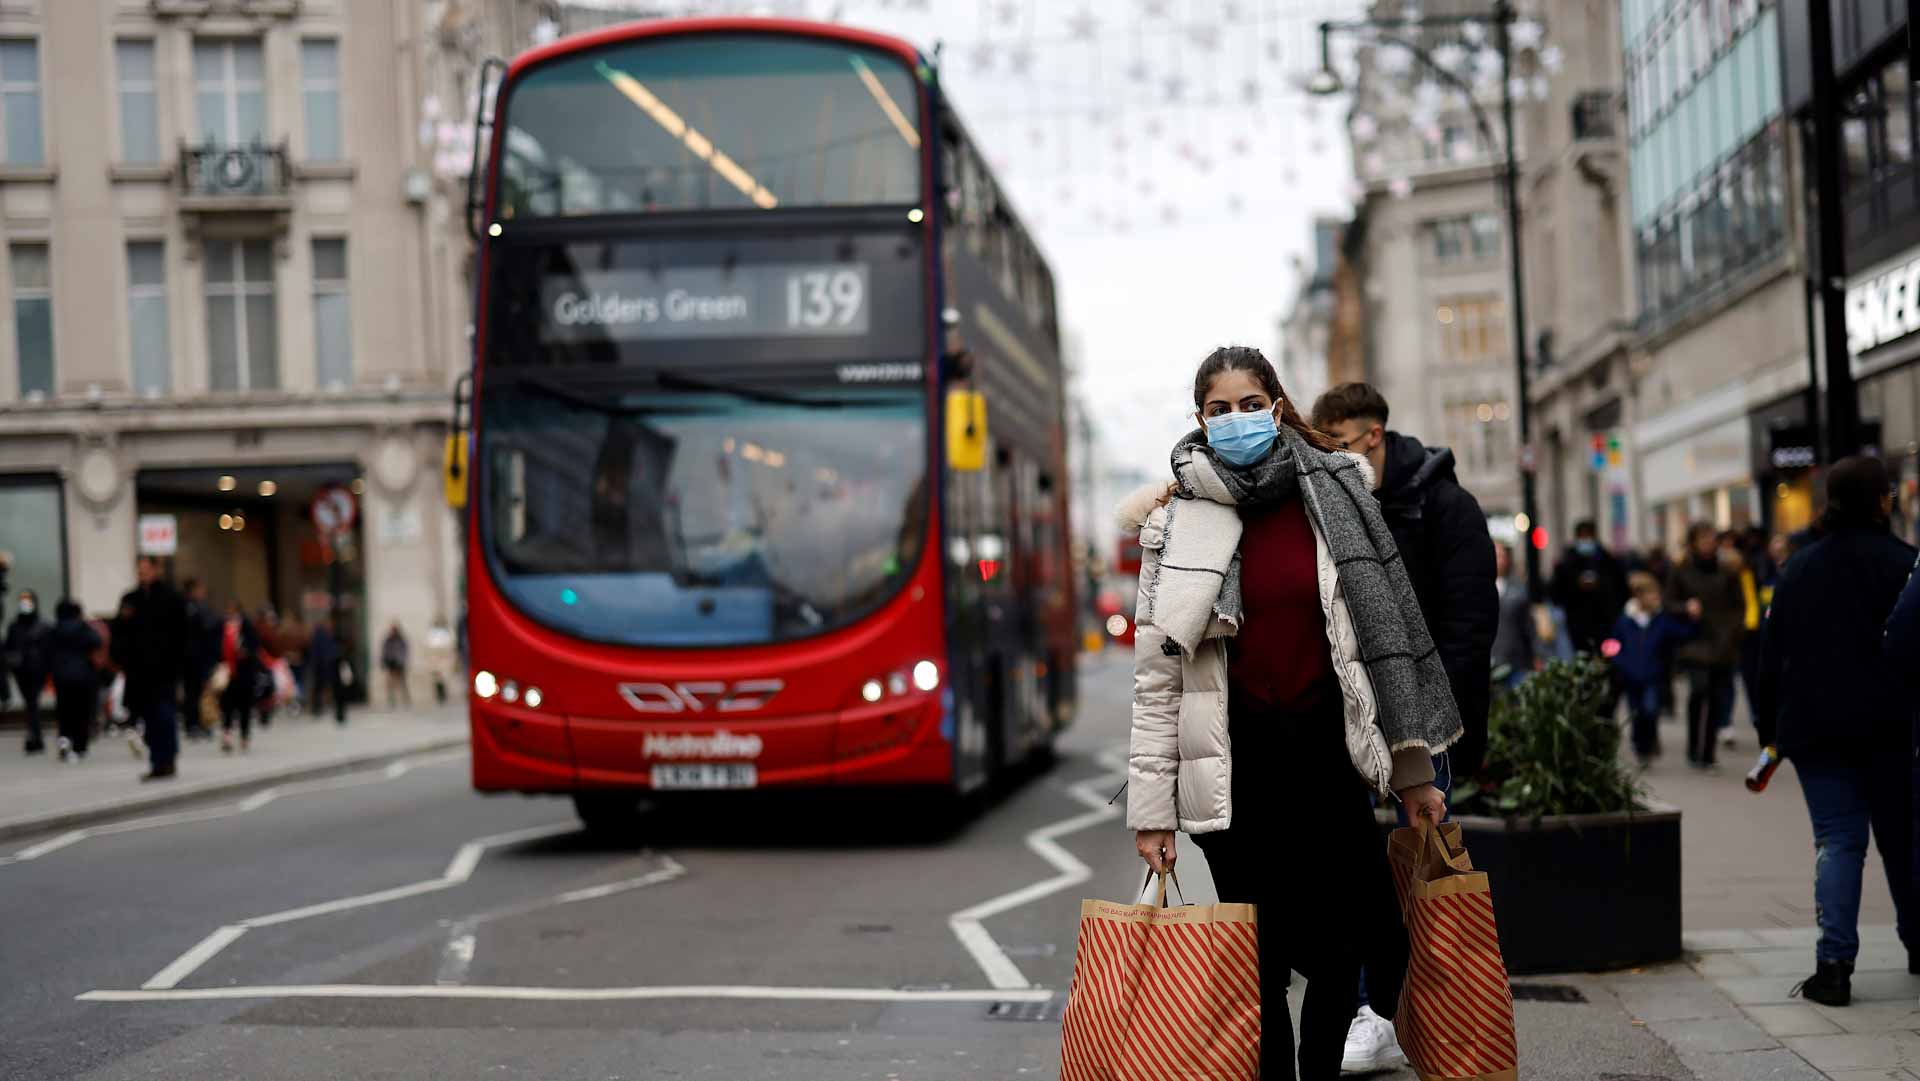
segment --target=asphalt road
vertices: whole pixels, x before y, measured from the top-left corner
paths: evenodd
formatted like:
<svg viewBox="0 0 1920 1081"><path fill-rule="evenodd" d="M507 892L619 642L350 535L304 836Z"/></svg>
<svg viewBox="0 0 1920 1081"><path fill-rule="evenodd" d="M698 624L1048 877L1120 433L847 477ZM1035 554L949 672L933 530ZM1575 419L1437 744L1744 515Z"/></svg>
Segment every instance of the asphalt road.
<svg viewBox="0 0 1920 1081"><path fill-rule="evenodd" d="M112 1081L161 1077L290 1081L405 1078L667 1079L1053 1078L1058 1072L1058 1015L1070 977L1079 899L1124 896L1140 879L1117 809L1104 807L1127 726L1128 668L1108 660L1083 669L1083 709L1052 770L1015 787L963 824L942 826L926 806L904 799L794 799L684 808L652 818L632 843L601 843L580 832L566 802L475 796L458 755L393 776L381 771L323 782L250 811L234 800L100 835L0 867L0 1079ZM1565 1069L1530 1070L1530 1076L1593 1077L1599 1067L1645 1066L1643 1077L1686 1077L1645 1030L1629 1029L1616 1007L1522 1006L1523 1042L1569 1058ZM1182 861L1192 899L1211 899L1204 869L1189 846ZM30 838L0 849L15 857L43 840ZM1085 882L1059 877L1083 864Z"/></svg>

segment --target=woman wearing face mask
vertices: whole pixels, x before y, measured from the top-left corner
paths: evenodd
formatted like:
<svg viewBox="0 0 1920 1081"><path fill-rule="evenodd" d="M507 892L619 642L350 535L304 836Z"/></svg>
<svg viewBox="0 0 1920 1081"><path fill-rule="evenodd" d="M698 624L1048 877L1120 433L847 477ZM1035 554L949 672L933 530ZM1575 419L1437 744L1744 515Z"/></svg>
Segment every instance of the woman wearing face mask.
<svg viewBox="0 0 1920 1081"><path fill-rule="evenodd" d="M46 641L48 628L37 610L37 597L32 590L23 590L18 598L15 617L5 633L4 652L6 667L11 671L23 699L27 724L25 754L40 754L45 750L40 707L40 697L48 676Z"/></svg>
<svg viewBox="0 0 1920 1081"><path fill-rule="evenodd" d="M1221 901L1258 904L1264 1017L1260 1075L1270 1080L1295 1078L1285 988L1290 968L1308 978L1299 1049L1299 1076L1311 1081L1337 1078L1362 963L1393 955L1389 936L1403 935L1369 793L1402 800L1413 817L1430 825L1445 815L1445 799L1433 785L1432 758L1460 737L1462 726L1441 664L1375 498L1369 466L1302 421L1264 356L1252 348L1230 347L1211 353L1195 375L1194 400L1202 427L1179 441L1172 453L1173 482L1137 491L1119 510L1122 527L1139 531L1143 552L1138 607L1128 817L1140 856L1157 872L1174 867L1177 831L1189 832L1206 852ZM1373 964L1374 978L1393 977L1393 965ZM1375 989L1374 1002L1395 1001L1385 986Z"/></svg>

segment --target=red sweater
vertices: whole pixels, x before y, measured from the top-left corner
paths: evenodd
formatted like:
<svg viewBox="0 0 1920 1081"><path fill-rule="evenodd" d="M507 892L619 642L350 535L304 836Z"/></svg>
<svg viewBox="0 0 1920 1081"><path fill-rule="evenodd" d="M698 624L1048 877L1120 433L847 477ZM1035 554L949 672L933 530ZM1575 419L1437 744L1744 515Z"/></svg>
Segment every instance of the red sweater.
<svg viewBox="0 0 1920 1081"><path fill-rule="evenodd" d="M1228 696L1288 710L1312 705L1331 682L1332 668L1317 580L1315 538L1301 502L1298 498L1243 514L1243 535L1239 544L1243 622L1232 644Z"/></svg>

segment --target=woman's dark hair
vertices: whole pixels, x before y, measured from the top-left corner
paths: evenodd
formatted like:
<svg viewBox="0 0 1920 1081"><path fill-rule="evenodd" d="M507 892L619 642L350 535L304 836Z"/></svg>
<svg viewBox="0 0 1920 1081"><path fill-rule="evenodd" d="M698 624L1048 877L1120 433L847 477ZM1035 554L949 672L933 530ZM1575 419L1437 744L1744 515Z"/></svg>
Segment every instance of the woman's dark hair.
<svg viewBox="0 0 1920 1081"><path fill-rule="evenodd" d="M56 619L71 619L80 618L82 611L81 607L76 602L69 598L63 598L57 603L55 611Z"/></svg>
<svg viewBox="0 0 1920 1081"><path fill-rule="evenodd" d="M1257 348L1243 346L1218 347L1204 359L1195 375L1194 400L1196 411L1203 408L1207 392L1216 378L1229 371L1242 371L1251 375L1267 395L1280 404L1279 421L1299 433L1310 445L1323 452L1332 452L1340 449L1336 441L1304 420L1286 393L1272 365Z"/></svg>
<svg viewBox="0 0 1920 1081"><path fill-rule="evenodd" d="M1892 479L1882 459L1866 456L1850 456L1840 460L1829 469L1826 479L1827 506L1821 518L1822 526L1829 529L1839 526L1886 525L1882 501L1892 488Z"/></svg>

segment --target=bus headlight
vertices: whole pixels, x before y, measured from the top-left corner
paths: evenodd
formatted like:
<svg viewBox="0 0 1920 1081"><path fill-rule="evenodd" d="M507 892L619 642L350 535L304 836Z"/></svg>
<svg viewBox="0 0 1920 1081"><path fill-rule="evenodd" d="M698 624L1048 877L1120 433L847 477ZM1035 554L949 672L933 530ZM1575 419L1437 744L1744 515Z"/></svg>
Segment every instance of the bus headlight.
<svg viewBox="0 0 1920 1081"><path fill-rule="evenodd" d="M500 690L500 696L503 701L511 704L517 702L520 697L520 687L516 682L509 680L502 684Z"/></svg>
<svg viewBox="0 0 1920 1081"><path fill-rule="evenodd" d="M543 695L538 687L530 687L525 690L523 698L525 705L530 708L538 709L543 704Z"/></svg>
<svg viewBox="0 0 1920 1081"><path fill-rule="evenodd" d="M1125 616L1116 613L1109 616L1105 625L1109 634L1115 637L1119 637L1125 634L1128 629L1128 622Z"/></svg>
<svg viewBox="0 0 1920 1081"><path fill-rule="evenodd" d="M491 699L499 692L499 686L496 677L490 672L483 669L475 673L473 684L476 695L482 699Z"/></svg>
<svg viewBox="0 0 1920 1081"><path fill-rule="evenodd" d="M921 691L931 691L937 689L940 683L940 674L938 666L932 660L924 660L916 663L912 671L913 685Z"/></svg>
<svg viewBox="0 0 1920 1081"><path fill-rule="evenodd" d="M862 698L869 703L876 702L881 699L883 692L882 683L877 679L870 679L863 684L861 691Z"/></svg>

